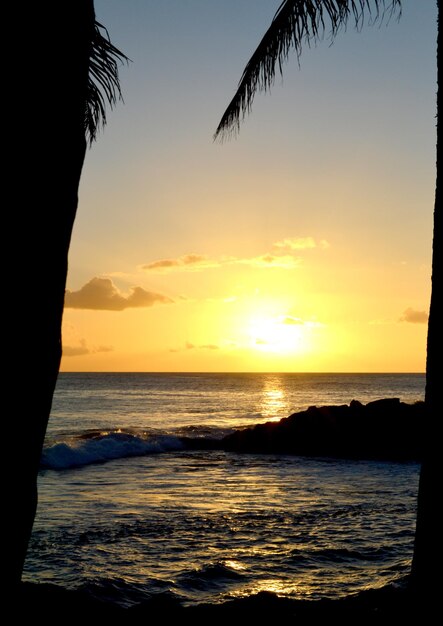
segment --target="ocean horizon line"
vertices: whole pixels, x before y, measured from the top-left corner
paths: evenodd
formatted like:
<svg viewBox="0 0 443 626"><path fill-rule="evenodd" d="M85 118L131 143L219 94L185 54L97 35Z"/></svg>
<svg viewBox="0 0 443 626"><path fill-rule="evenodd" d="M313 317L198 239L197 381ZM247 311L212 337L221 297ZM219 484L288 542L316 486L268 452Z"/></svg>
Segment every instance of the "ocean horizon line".
<svg viewBox="0 0 443 626"><path fill-rule="evenodd" d="M227 371L223 370L217 371L187 370L179 371L181 370L60 370L58 374L147 374L158 375L162 374L185 375L197 374L200 375L232 375L236 374L253 375L354 375L414 375L426 375L426 372L414 371L295 371L255 371L237 370Z"/></svg>

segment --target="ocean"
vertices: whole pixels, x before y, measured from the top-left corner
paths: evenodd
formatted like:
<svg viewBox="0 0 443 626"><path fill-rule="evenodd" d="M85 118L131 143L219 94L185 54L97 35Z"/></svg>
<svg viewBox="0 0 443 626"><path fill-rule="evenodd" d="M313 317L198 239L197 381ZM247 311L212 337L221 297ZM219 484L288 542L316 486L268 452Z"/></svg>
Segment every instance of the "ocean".
<svg viewBox="0 0 443 626"><path fill-rule="evenodd" d="M98 598L129 607L159 593L179 597L185 604L222 601L265 590L300 599L338 598L401 580L409 571L413 549L419 464L233 453L216 450L188 450L180 437L220 438L238 428L282 418L311 406L346 404L355 399L364 403L381 398L397 397L409 403L424 399L424 374L332 374L62 373L59 377L39 474L39 505L24 572L24 581L49 582L71 589L81 589Z"/></svg>

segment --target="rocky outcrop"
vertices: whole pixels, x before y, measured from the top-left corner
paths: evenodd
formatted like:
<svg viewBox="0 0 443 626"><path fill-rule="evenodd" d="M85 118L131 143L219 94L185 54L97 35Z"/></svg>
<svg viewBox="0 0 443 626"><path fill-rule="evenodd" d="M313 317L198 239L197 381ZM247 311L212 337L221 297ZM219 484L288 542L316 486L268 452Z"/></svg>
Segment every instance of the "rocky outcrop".
<svg viewBox="0 0 443 626"><path fill-rule="evenodd" d="M406 404L396 398L373 401L365 405L355 400L348 405L312 407L276 422L269 422L237 431L222 440L221 447L228 451L289 454L356 459L373 459L403 461L419 461L421 457L421 436L424 414L424 403Z"/></svg>

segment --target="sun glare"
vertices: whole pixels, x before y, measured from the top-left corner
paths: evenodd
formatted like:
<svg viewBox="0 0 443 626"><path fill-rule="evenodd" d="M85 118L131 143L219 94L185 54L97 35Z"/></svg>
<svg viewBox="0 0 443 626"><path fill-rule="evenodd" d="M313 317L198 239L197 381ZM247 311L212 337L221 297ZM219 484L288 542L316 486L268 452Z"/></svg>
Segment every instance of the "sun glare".
<svg viewBox="0 0 443 626"><path fill-rule="evenodd" d="M287 354L301 351L304 347L303 324L298 322L292 318L257 318L251 321L250 328L250 332L251 346L255 349L260 351L281 354Z"/></svg>

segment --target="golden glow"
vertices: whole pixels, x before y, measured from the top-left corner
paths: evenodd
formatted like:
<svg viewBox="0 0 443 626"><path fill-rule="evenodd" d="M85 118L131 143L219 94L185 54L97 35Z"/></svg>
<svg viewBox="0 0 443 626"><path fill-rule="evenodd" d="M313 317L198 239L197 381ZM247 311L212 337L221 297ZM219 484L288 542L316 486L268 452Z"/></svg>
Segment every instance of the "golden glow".
<svg viewBox="0 0 443 626"><path fill-rule="evenodd" d="M299 581L283 581L279 579L273 579L271 578L258 581L252 586L248 586L231 592L230 596L234 598L237 597L244 597L264 591L272 593L282 597L293 596L308 598L312 593L312 587Z"/></svg>
<svg viewBox="0 0 443 626"><path fill-rule="evenodd" d="M261 407L260 413L265 417L269 417L271 421L278 421L282 414L289 414L290 408L286 396L285 391L281 383L281 379L277 377L270 379L266 379L263 391Z"/></svg>
<svg viewBox="0 0 443 626"><path fill-rule="evenodd" d="M223 106L232 89L232 76L221 67L243 68L242 50L254 50L264 22L259 10L236 15L250 26L236 29L242 45L227 46L224 55L214 54L225 40L226 26L232 18L227 8L214 23L211 11L199 11L192 17L191 3L176 3L166 20L162 3L137 3L137 18L142 33L159 27L158 36L133 38L132 11L113 11L121 3L99 2L118 27L119 47L131 56L159 59L152 77L143 62L131 64L131 80L125 80L125 106L117 109L105 134L89 153L81 185L81 198L70 250L68 290L80 293L76 305L95 289L90 307L65 309L63 370L68 371L253 371L402 372L425 371L426 319L430 293L432 226L435 184L435 72L436 2L410 2L399 25L389 25L389 34L368 28L358 41L349 33L330 51L325 49L304 59L304 73L286 71L284 88L254 103L255 112L242 127L238 140L216 145L210 140ZM169 37L172 17L192 29L184 60L181 39ZM217 89L207 67L217 68ZM287 315L302 323L282 324ZM208 32L217 44L208 45ZM170 58L183 60L171 65Z"/></svg>
<svg viewBox="0 0 443 626"><path fill-rule="evenodd" d="M226 560L222 562L225 566L238 571L246 570L246 566L245 566L240 562L236 560Z"/></svg>
<svg viewBox="0 0 443 626"><path fill-rule="evenodd" d="M62 366L65 371L245 371L257 372L424 371L426 324L405 322L402 316L409 298L411 272L405 272L403 266L384 270L383 276L368 270L344 271L340 255L331 248L327 252L330 258L327 265L314 271L305 266L290 272L279 268L262 269L233 265L221 268L162 276L157 284L140 273L131 277L131 283L141 286L145 291L164 294L173 301L156 303L148 307L137 307L121 310L99 310L65 309L63 339L65 352ZM268 390L268 403L284 401L277 388ZM130 288L116 277L112 280L121 294L131 294ZM389 295L393 283L397 284L393 300ZM414 310L423 310L423 306L415 303ZM424 279L424 269L417 278ZM263 412L272 416L272 409Z"/></svg>
<svg viewBox="0 0 443 626"><path fill-rule="evenodd" d="M305 337L303 331L303 324L291 318L256 318L251 321L250 326L251 347L259 351L283 354L298 352L305 350Z"/></svg>

